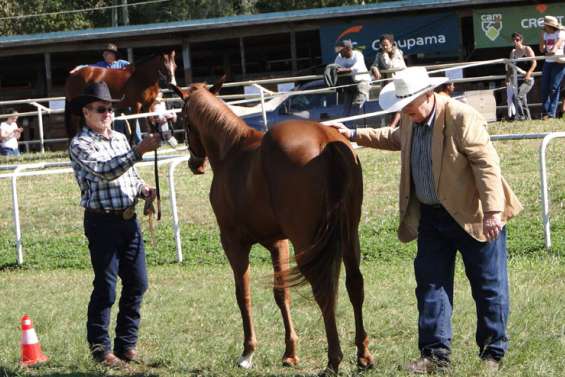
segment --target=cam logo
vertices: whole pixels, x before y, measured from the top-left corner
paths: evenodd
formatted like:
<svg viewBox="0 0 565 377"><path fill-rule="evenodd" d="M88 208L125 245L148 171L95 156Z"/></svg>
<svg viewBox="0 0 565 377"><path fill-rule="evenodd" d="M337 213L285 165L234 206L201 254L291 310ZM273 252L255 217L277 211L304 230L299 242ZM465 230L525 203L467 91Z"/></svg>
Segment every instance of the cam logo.
<svg viewBox="0 0 565 377"><path fill-rule="evenodd" d="M502 14L482 14L481 17L481 28L485 34L487 38L489 38L493 43L498 37L503 27L502 20Z"/></svg>

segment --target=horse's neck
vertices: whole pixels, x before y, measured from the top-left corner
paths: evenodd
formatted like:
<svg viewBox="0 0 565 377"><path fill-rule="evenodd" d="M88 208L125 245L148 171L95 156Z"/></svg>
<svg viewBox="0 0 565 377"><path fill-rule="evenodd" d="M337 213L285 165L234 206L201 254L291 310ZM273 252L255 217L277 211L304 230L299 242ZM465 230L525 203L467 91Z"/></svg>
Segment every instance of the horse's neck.
<svg viewBox="0 0 565 377"><path fill-rule="evenodd" d="M158 73L158 69L153 69L152 59L139 65L134 66L133 69L132 77L135 77L139 83L143 84L143 86L150 86L154 84L158 83L159 77Z"/></svg>
<svg viewBox="0 0 565 377"><path fill-rule="evenodd" d="M248 127L234 114L227 107L221 106L215 106L213 114L209 114L214 121L208 121L200 122L199 130L201 134L206 151L212 165L219 163L226 159L229 155L237 151L251 143L253 139L259 139L262 134Z"/></svg>

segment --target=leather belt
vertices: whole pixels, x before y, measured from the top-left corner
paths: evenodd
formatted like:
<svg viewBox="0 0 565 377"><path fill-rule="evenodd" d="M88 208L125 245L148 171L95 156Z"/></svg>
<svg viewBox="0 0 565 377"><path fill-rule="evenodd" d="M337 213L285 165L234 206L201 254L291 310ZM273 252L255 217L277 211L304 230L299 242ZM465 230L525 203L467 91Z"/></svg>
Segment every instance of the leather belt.
<svg viewBox="0 0 565 377"><path fill-rule="evenodd" d="M98 209L86 208L85 211L91 213L105 215L114 216L119 217L125 220L129 220L135 217L136 213L135 210L135 206L133 206L123 209Z"/></svg>

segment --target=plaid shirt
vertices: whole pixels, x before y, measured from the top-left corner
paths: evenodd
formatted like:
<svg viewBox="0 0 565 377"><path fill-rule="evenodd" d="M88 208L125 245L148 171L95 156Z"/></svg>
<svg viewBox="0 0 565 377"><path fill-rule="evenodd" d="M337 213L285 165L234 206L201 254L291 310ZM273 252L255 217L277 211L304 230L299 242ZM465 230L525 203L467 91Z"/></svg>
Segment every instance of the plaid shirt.
<svg viewBox="0 0 565 377"><path fill-rule="evenodd" d="M144 184L133 166L136 161L140 160L140 156L131 149L125 136L118 132L112 131L109 139L93 131L87 127L83 127L81 131L71 140L69 151L72 166L81 191L81 200L80 205L85 208L96 209L121 210L134 205L138 197L141 197L141 189Z"/></svg>

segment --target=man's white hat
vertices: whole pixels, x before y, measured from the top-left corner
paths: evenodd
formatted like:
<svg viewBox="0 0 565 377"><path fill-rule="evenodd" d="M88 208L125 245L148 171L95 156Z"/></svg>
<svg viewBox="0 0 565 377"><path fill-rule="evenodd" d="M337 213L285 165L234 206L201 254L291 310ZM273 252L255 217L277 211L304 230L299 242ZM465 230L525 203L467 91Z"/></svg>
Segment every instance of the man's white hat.
<svg viewBox="0 0 565 377"><path fill-rule="evenodd" d="M448 77L430 77L424 67L410 67L396 73L394 80L385 86L381 91L379 97L379 104L383 110L399 111L420 95L448 81Z"/></svg>

